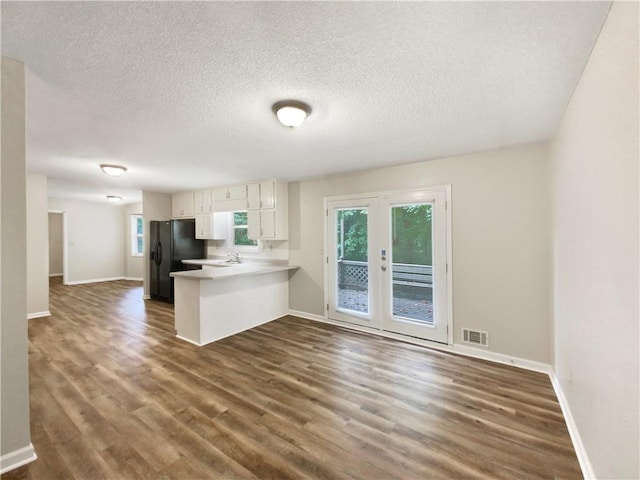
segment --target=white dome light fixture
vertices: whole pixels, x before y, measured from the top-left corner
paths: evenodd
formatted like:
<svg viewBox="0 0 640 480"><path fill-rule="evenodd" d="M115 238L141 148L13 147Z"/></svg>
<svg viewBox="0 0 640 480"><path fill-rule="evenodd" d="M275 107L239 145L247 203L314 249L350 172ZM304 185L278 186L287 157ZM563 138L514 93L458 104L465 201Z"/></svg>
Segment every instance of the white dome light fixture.
<svg viewBox="0 0 640 480"><path fill-rule="evenodd" d="M124 166L113 165L101 164L100 167L103 171L105 173L111 176L120 176L126 172L127 170Z"/></svg>
<svg viewBox="0 0 640 480"><path fill-rule="evenodd" d="M110 202L115 203L120 202L122 198L120 196L110 195L109 195L106 197Z"/></svg>
<svg viewBox="0 0 640 480"><path fill-rule="evenodd" d="M300 126L310 114L311 110L310 106L302 102L294 100L284 100L275 103L273 106L273 111L282 125L292 128Z"/></svg>

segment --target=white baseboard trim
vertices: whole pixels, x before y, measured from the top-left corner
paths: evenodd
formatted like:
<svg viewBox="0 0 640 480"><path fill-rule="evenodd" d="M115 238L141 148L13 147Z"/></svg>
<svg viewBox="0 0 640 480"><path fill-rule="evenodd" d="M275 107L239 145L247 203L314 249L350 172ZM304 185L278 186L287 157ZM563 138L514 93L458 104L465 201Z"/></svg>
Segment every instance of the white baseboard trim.
<svg viewBox="0 0 640 480"><path fill-rule="evenodd" d="M143 278L141 277L124 277L124 280L135 281L143 281Z"/></svg>
<svg viewBox="0 0 640 480"><path fill-rule="evenodd" d="M554 370L550 368L549 376L563 414L581 469L585 480L597 479L588 457L585 447L578 430L570 408L559 381Z"/></svg>
<svg viewBox="0 0 640 480"><path fill-rule="evenodd" d="M313 320L325 323L336 324L337 326L337 322L333 322L320 315L314 314L309 313L301 311L289 309L288 311L288 315L296 316L304 319Z"/></svg>
<svg viewBox="0 0 640 480"><path fill-rule="evenodd" d="M63 276L63 273L53 273L49 274L49 277L54 277Z"/></svg>
<svg viewBox="0 0 640 480"><path fill-rule="evenodd" d="M551 369L549 365L541 362L537 362L522 358L493 352L460 344L447 345L389 332L331 320L319 315L295 310L289 310L288 314L294 316L342 327L345 328L368 333L427 347L433 349L463 355L469 357L481 359L512 366L541 373L548 374Z"/></svg>
<svg viewBox="0 0 640 480"><path fill-rule="evenodd" d="M81 284L94 283L112 281L122 280L126 278L122 276L118 277L104 278L102 278L75 281L69 281L65 284L68 285L76 285Z"/></svg>
<svg viewBox="0 0 640 480"><path fill-rule="evenodd" d="M51 315L50 311L46 310L48 311L35 312L27 314L27 318L28 320L38 318L51 316Z"/></svg>
<svg viewBox="0 0 640 480"><path fill-rule="evenodd" d="M151 299L151 296L149 295L144 294L143 297L142 295L143 300L147 300Z"/></svg>
<svg viewBox="0 0 640 480"><path fill-rule="evenodd" d="M28 446L8 453L0 457L0 475L34 461L38 458L36 454L32 442Z"/></svg>
<svg viewBox="0 0 640 480"><path fill-rule="evenodd" d="M551 370L551 365L542 362L538 362L518 357L507 355L459 344L453 344L453 352L461 355L490 361L496 363L508 365L535 372L546 374L548 375Z"/></svg>
<svg viewBox="0 0 640 480"><path fill-rule="evenodd" d="M175 336L179 339L187 342L196 346L201 347L205 345L206 344L201 344L194 341L186 338L182 336L176 334Z"/></svg>

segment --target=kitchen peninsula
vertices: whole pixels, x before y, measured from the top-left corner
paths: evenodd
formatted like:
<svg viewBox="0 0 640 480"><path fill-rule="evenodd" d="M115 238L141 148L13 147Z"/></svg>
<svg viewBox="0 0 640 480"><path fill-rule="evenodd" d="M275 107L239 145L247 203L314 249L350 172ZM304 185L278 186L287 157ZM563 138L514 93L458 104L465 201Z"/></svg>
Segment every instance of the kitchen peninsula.
<svg viewBox="0 0 640 480"><path fill-rule="evenodd" d="M299 267L290 265L270 263L247 263L233 264L212 260L184 260L185 263L204 265L202 269L170 273L175 280L175 325L177 337L200 346L210 343L279 318L287 314L288 308L288 288L289 272Z"/></svg>

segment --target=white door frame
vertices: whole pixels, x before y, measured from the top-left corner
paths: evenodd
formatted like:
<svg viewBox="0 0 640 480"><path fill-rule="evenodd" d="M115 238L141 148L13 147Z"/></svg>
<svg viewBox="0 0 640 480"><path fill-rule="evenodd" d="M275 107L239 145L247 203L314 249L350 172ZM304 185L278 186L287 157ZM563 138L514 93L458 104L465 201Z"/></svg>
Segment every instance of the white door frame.
<svg viewBox="0 0 640 480"><path fill-rule="evenodd" d="M329 222L329 202L356 200L368 198L380 198L393 194L410 194L414 191L418 196L425 191L434 190L444 191L445 197L446 231L446 303L447 345L453 345L453 333L454 329L453 314L453 270L452 247L452 221L451 192L453 187L449 184L416 188L373 192L325 197L322 202L325 213L324 222L324 250L323 254L324 292L324 318L329 321L334 321L329 318L330 294L331 282L329 277L330 273L329 256L330 248L329 233L333 227ZM383 331L382 321L379 325L368 325L374 330ZM379 245L370 245L370 253L372 248L379 250ZM379 280L375 288L381 288ZM381 293L370 291L370 295ZM377 257L370 257L370 263Z"/></svg>

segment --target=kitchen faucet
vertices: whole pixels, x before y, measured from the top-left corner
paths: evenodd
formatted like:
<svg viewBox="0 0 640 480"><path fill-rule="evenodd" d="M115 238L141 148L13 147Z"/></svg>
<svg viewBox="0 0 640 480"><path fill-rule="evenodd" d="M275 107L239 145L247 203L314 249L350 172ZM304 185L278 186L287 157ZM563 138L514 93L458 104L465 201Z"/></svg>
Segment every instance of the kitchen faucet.
<svg viewBox="0 0 640 480"><path fill-rule="evenodd" d="M236 252L229 252L228 255L229 259L227 261L230 263L241 263L241 261L238 253Z"/></svg>

